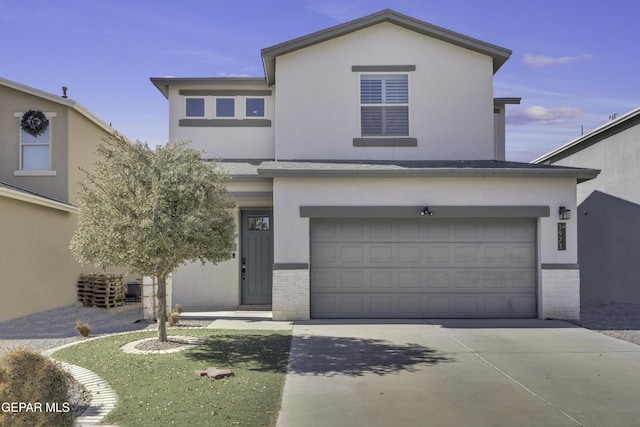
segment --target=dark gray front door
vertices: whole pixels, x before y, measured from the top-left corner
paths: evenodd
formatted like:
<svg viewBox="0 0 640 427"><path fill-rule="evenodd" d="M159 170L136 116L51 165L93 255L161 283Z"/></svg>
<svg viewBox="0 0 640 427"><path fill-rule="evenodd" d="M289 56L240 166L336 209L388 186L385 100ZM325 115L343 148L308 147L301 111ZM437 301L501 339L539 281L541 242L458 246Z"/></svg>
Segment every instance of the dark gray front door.
<svg viewBox="0 0 640 427"><path fill-rule="evenodd" d="M272 210L243 210L242 217L241 279L242 283L242 304L271 304L272 296L273 237Z"/></svg>

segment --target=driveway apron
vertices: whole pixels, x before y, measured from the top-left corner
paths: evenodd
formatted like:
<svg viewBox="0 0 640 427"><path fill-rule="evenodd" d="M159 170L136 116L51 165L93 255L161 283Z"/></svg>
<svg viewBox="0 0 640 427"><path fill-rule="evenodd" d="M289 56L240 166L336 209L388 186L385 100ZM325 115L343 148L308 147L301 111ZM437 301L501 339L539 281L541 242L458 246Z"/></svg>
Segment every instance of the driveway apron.
<svg viewBox="0 0 640 427"><path fill-rule="evenodd" d="M640 421L640 346L618 340L561 321L523 320L411 320L407 321L318 321L296 322L282 404L277 426L510 426L636 426Z"/></svg>

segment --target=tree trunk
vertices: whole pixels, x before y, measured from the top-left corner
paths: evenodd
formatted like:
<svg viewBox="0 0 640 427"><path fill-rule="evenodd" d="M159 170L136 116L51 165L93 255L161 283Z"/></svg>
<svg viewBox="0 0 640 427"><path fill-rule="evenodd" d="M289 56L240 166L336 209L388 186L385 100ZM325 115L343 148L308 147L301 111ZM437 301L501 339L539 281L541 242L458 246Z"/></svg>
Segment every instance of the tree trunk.
<svg viewBox="0 0 640 427"><path fill-rule="evenodd" d="M161 274L158 278L158 284L157 297L159 306L158 309L158 340L161 342L166 342L167 340L166 322L167 318L166 307L166 275Z"/></svg>

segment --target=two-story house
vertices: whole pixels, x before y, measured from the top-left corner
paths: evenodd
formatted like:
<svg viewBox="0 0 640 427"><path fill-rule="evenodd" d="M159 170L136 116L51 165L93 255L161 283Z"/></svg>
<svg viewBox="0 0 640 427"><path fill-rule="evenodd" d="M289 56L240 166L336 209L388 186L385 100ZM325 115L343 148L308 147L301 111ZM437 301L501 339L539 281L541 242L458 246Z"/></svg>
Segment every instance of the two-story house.
<svg viewBox="0 0 640 427"><path fill-rule="evenodd" d="M579 278L576 247L576 220L566 219L566 210L575 210L576 183L596 177L596 170L505 162L504 105L520 102L517 98L493 99L493 76L508 59L510 51L389 10L383 11L261 50L265 76L258 78L151 78L152 82L169 101L170 140L190 140L206 159L220 159L230 175L228 194L237 204L238 240L232 251L233 259L215 266L194 264L180 268L173 274L173 301L191 309L230 309L258 305L271 306L274 319L344 318L547 317L573 319L579 318Z"/></svg>
<svg viewBox="0 0 640 427"><path fill-rule="evenodd" d="M69 251L68 246L76 225L78 211L76 197L79 181L84 173L78 167L89 168L96 159L96 148L113 129L70 98L52 94L4 79L0 80L0 321L6 320L74 303L77 299L76 283L81 272L94 270L91 266L84 268L77 263Z"/></svg>

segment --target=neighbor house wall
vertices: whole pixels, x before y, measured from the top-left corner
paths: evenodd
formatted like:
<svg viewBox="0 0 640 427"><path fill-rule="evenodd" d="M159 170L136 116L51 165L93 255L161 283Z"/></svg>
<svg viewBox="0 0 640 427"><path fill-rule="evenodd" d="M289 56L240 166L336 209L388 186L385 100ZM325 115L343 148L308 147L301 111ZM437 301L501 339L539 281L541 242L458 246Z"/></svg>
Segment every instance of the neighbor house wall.
<svg viewBox="0 0 640 427"><path fill-rule="evenodd" d="M640 125L625 123L587 141L582 149L552 163L556 165L593 168L602 170L596 178L579 184L577 190L577 199L578 207L575 216L579 229L579 259L581 267L581 297L583 302L619 302L640 304L640 265L637 261L637 255L640 251L640 171L640 150L638 144L640 140Z"/></svg>
<svg viewBox="0 0 640 427"><path fill-rule="evenodd" d="M69 133L68 122L68 107L59 104L33 95L9 88L5 86L0 86L0 181L62 201L68 201L68 138ZM37 110L49 115L56 115L50 119L51 157L51 168L48 175L44 175L37 171L20 171L20 128L21 114L29 110Z"/></svg>

